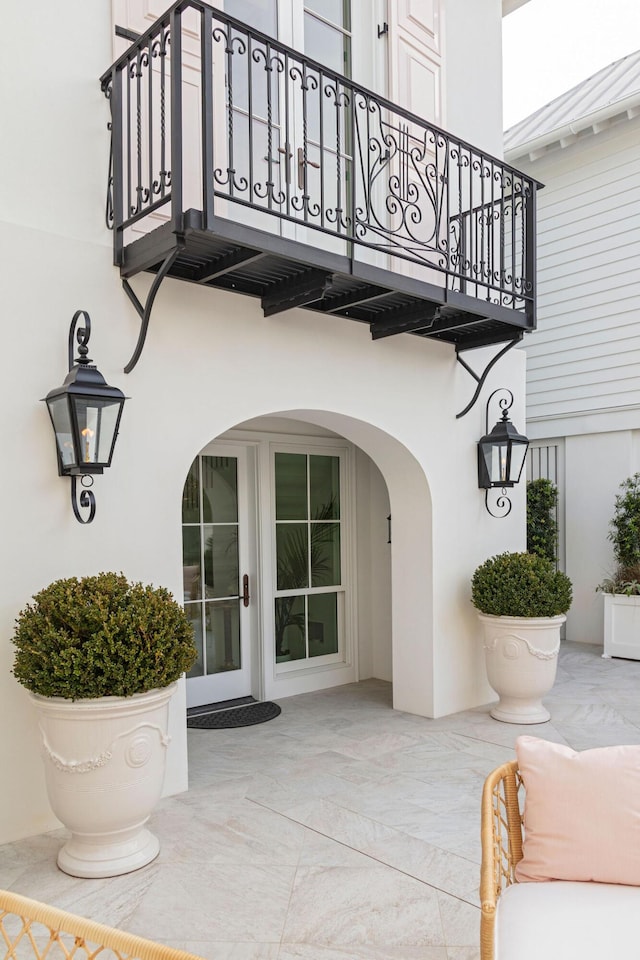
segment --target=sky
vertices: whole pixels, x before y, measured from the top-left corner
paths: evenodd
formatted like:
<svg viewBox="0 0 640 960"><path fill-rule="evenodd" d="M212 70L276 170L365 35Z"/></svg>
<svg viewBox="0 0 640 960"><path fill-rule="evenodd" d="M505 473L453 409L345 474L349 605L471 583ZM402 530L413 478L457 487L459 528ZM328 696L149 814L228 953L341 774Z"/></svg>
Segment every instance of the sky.
<svg viewBox="0 0 640 960"><path fill-rule="evenodd" d="M640 49L640 0L530 0L525 5L503 19L503 55L504 125L506 129L610 63Z"/></svg>

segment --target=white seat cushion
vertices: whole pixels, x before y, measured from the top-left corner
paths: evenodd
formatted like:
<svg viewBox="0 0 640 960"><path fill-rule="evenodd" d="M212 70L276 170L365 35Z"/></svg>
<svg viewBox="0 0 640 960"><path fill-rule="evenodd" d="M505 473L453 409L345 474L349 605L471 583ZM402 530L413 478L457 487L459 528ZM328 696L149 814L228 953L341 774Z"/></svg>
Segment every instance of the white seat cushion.
<svg viewBox="0 0 640 960"><path fill-rule="evenodd" d="M496 920L496 960L621 960L637 960L640 955L640 887L589 882L550 881L518 883L508 887L499 899Z"/></svg>

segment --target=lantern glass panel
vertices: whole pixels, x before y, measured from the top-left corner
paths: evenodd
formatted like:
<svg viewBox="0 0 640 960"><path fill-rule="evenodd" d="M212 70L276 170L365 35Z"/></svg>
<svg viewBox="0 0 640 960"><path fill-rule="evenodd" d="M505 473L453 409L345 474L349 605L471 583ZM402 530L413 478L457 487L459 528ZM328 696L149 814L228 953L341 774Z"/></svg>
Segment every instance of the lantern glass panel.
<svg viewBox="0 0 640 960"><path fill-rule="evenodd" d="M106 400L83 397L74 397L72 401L74 405L80 448L79 465L85 464L109 466L115 441L117 425L122 404L119 400Z"/></svg>
<svg viewBox="0 0 640 960"><path fill-rule="evenodd" d="M492 483L505 483L509 481L509 446L507 442L492 444L492 452L491 477Z"/></svg>
<svg viewBox="0 0 640 960"><path fill-rule="evenodd" d="M510 476L510 480L514 483L518 483L524 464L529 443L515 442L512 445L511 455Z"/></svg>
<svg viewBox="0 0 640 960"><path fill-rule="evenodd" d="M58 452L63 467L73 467L76 461L69 407L66 394L47 402L55 433Z"/></svg>
<svg viewBox="0 0 640 960"><path fill-rule="evenodd" d="M493 448L490 443L485 441L478 444L480 454L479 461L480 478L481 486L487 486L491 481L492 452Z"/></svg>

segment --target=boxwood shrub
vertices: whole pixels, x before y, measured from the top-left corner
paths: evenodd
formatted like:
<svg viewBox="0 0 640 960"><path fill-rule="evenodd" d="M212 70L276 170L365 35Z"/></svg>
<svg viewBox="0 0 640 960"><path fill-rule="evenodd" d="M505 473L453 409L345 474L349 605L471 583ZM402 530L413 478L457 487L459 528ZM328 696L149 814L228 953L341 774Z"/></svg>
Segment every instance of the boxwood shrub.
<svg viewBox="0 0 640 960"><path fill-rule="evenodd" d="M502 616L533 617L551 617L566 613L572 603L572 581L562 572L556 570L554 564L539 555L526 553L503 553L487 560L476 569L472 581L472 602L481 613Z"/></svg>
<svg viewBox="0 0 640 960"><path fill-rule="evenodd" d="M61 697L72 700L108 696L129 696L167 686L191 668L196 656L192 627L183 609L166 589L128 582L124 575L107 572L78 579L74 577L55 581L34 596L32 601L18 616L13 640L16 650L13 672L18 681L33 693L49 697Z"/></svg>

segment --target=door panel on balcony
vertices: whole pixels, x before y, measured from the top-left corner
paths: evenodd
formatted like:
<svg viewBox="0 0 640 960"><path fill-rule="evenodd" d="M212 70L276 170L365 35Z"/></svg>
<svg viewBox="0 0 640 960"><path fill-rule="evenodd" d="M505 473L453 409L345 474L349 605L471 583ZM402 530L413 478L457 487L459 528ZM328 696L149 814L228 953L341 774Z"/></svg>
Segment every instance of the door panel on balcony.
<svg viewBox="0 0 640 960"><path fill-rule="evenodd" d="M441 0L397 0L395 17L390 19L389 40L389 89L392 102L401 105L425 121L442 126L441 89ZM433 170L435 181L446 176L446 159L433 138L425 137L423 126L399 122L391 132L391 139L398 146L391 163L391 179L399 184L397 205L390 217L390 228L418 237L436 250L446 248L448 228L446 221L439 222L437 204L429 205L429 178L423 178L424 171ZM394 269L439 286L445 282L440 271L426 269L416 264L396 262ZM415 203L419 209L419 221L412 225L411 214Z"/></svg>
<svg viewBox="0 0 640 960"><path fill-rule="evenodd" d="M350 93L330 75L307 67L302 59L249 37L239 29L230 31L214 17L213 45L214 159L215 214L341 254L350 252L345 241L323 232L346 234L353 192L353 125ZM341 0L334 23L325 18L332 11L316 1L305 6L298 0L266 0L261 4L250 0L224 0L224 12L322 63L341 76L350 77L355 66L357 80L366 87L385 88L384 42L377 38L377 24L372 20L369 0ZM185 207L199 207L201 172L198 151L184 150L185 181ZM194 97L187 93L183 107L197 128L198 88ZM352 10L354 20L365 27L353 38L350 32ZM191 40L199 40L197 23ZM321 230L309 230L305 224L313 224Z"/></svg>
<svg viewBox="0 0 640 960"><path fill-rule="evenodd" d="M344 90L327 75L307 67L300 58L252 41L251 45L238 33L233 51L224 64L225 78L217 77L216 102L232 93L233 103L230 117L227 99L227 123L214 125L217 132L215 150L219 192L230 199L217 196L217 213L234 220L243 201L252 205L241 209L242 222L344 255L348 251L344 241L305 227L308 223L333 232L346 215L351 163L349 117ZM225 0L225 11L342 75L352 75L351 3L366 9L365 0L344 0L331 4L313 0L305 6L297 0L268 0L260 5L250 0ZM358 55L363 84L372 83L373 58ZM376 30L369 17L368 30Z"/></svg>
<svg viewBox="0 0 640 960"><path fill-rule="evenodd" d="M304 226L311 223L331 233L346 234L353 198L353 126L349 93L331 77L306 68L302 60L284 56L238 31L231 31L214 16L212 45L215 214L341 254L350 252L346 241ZM218 0L217 7L249 26L275 38L337 72L373 89L386 91L385 40L379 38L370 0L237 0ZM169 41L158 56L157 48L143 59L126 80L123 136L140 160L143 175L137 183L135 157L132 176L125 181L124 219L136 214L138 197L153 196L154 186L161 182L160 169L170 169L171 97L172 48ZM183 14L182 49L183 209L202 209L201 22L197 9L186 9ZM142 34L164 15L164 0L113 0L113 23ZM168 203L127 228L125 244L161 225L170 218ZM114 52L120 54L128 48L128 40L115 37ZM161 145L158 123L149 117L166 117ZM166 163L148 161L165 153ZM360 28L351 36L352 19ZM134 120L127 130L127 115ZM377 3L383 14L386 4Z"/></svg>

